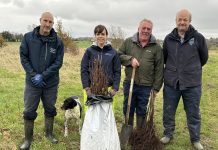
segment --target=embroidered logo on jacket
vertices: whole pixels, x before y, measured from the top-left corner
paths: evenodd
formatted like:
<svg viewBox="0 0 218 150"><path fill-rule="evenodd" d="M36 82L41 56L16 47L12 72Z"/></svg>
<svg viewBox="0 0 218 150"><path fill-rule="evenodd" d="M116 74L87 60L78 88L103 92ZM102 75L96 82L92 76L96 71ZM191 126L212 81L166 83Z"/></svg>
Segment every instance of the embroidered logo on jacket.
<svg viewBox="0 0 218 150"><path fill-rule="evenodd" d="M50 53L56 54L54 53L56 53L56 49L55 49L51 47L50 49Z"/></svg>
<svg viewBox="0 0 218 150"><path fill-rule="evenodd" d="M111 56L113 55L109 53L105 53L106 56Z"/></svg>
<svg viewBox="0 0 218 150"><path fill-rule="evenodd" d="M189 45L193 45L194 43L194 38L191 38L189 41Z"/></svg>

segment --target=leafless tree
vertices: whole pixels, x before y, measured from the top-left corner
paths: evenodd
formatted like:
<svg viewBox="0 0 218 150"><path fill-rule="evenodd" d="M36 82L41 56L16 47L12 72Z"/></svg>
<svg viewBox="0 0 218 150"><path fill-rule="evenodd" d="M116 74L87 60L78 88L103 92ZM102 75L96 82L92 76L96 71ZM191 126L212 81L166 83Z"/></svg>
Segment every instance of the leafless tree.
<svg viewBox="0 0 218 150"><path fill-rule="evenodd" d="M115 49L118 49L121 45L125 38L126 34L123 29L119 26L111 26L109 29L109 37L111 41L112 45Z"/></svg>

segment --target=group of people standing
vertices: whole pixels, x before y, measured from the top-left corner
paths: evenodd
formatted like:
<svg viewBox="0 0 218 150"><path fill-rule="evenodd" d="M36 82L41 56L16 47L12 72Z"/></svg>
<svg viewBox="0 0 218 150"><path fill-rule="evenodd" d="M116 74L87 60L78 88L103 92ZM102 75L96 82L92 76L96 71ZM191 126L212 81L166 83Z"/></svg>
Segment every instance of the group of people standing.
<svg viewBox="0 0 218 150"><path fill-rule="evenodd" d="M163 115L164 137L160 139L163 144L168 144L173 137L175 126L175 117L176 111L180 98L182 97L187 119L187 124L190 136L190 140L196 150L204 150L200 142L200 127L201 123L200 108L202 68L206 63L208 59L208 51L205 39L191 24L192 16L188 10L182 9L176 13L176 27L165 37L162 48L157 42L152 32L153 24L151 20L145 19L139 22L138 30L133 36L126 39L117 52L107 40L108 32L105 26L101 25L96 26L94 30L95 42L85 52L81 64L81 75L82 85L85 90L88 97L92 96L90 74L91 70L90 62L96 59L101 54L101 63L108 78L108 86L111 88L109 92L111 97L115 96L119 88L121 73L121 65L125 66L125 78L123 84L124 101L123 104L123 114L126 115L128 97L130 86L131 76L133 68L136 69L134 81L132 99L128 124L134 125L134 113L136 113L136 124L138 128L142 127L146 116L146 110L151 91L156 95L160 90L164 81L163 94ZM64 53L64 47L63 43L57 35L53 28L54 21L53 16L50 12L44 12L40 19L40 26L36 27L33 31L25 34L20 47L20 54L21 62L26 73L26 80L24 96L24 128L25 138L24 142L19 149L29 149L33 138L34 121L37 116L36 111L41 98L44 108L46 137L53 143L59 142L53 137L53 128L54 118L57 114L55 106L57 95L59 79L59 70L62 66Z"/></svg>

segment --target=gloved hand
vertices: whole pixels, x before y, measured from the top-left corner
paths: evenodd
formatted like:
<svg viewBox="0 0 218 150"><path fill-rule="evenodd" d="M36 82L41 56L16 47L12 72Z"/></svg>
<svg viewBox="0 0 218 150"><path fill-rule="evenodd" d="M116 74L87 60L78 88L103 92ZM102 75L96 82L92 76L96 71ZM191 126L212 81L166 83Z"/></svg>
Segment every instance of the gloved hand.
<svg viewBox="0 0 218 150"><path fill-rule="evenodd" d="M31 78L31 80L34 86L42 88L46 86L46 83L44 82L42 74L36 74L35 76Z"/></svg>
<svg viewBox="0 0 218 150"><path fill-rule="evenodd" d="M115 89L111 89L111 91L109 93L111 97L115 96L117 92L117 90Z"/></svg>

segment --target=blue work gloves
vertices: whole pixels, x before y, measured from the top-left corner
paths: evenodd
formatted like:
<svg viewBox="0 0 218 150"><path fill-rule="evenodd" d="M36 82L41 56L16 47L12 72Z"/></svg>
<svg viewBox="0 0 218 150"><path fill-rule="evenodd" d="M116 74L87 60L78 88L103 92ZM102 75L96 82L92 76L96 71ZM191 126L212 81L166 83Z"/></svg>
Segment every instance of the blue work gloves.
<svg viewBox="0 0 218 150"><path fill-rule="evenodd" d="M35 76L31 78L31 80L34 86L37 87L42 88L46 86L46 83L44 82L42 74L36 74Z"/></svg>

